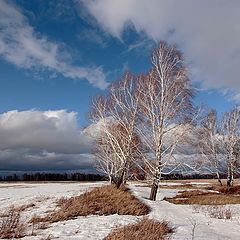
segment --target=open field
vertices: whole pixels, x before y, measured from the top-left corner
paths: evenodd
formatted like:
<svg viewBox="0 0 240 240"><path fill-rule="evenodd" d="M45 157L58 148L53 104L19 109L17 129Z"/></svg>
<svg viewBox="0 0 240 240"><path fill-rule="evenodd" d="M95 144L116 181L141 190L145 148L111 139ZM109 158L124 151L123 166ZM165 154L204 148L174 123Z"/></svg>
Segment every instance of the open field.
<svg viewBox="0 0 240 240"><path fill-rule="evenodd" d="M158 194L156 202L149 201L148 198L150 190L146 183L136 182L130 182L129 187L132 193L144 203L150 207L150 212L144 216L122 215L118 214L106 215L99 215L77 216L72 219L54 222L55 223L35 223L35 224L28 222L34 217L44 217L59 209L57 205L61 199L78 199L77 196L102 185L109 185L105 182L87 183L60 183L62 182L54 183L50 182L46 183L0 183L0 213L2 218L7 209L14 205L17 210L22 209L21 220L27 226L26 230L26 236L21 239L25 240L56 239L87 239L92 240L99 239L104 239L108 234L119 226L124 226L138 222L146 217L160 221L167 221L174 230L170 238L184 240L191 239L194 233L194 239L230 239L235 240L239 239L240 219L240 204L231 204L216 206L203 206L196 204L192 205L186 204L174 204L162 199L175 197L181 191L194 191L195 188L201 191L210 191L206 189L211 187L214 182L211 180L196 181L195 179L189 181L167 181L163 182ZM239 194L235 195L240 198Z"/></svg>

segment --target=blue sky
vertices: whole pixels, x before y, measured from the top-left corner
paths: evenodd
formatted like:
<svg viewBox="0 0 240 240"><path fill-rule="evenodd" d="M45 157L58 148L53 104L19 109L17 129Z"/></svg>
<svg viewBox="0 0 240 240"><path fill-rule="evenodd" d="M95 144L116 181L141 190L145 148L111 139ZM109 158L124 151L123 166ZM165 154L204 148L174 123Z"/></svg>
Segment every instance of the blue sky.
<svg viewBox="0 0 240 240"><path fill-rule="evenodd" d="M13 116L21 122L17 129L23 128L22 116L32 123L29 117L39 114L49 120L47 111L64 110L55 114L58 118L69 119L68 114L72 113L69 123L74 125L76 131L89 124L87 116L91 103L92 98L98 94L104 94L107 84L121 77L125 70L130 70L137 74L148 71L150 67L150 53L153 46L161 39L177 44L184 53L189 67L193 86L197 89L195 102L199 105L202 101L210 107L216 108L220 114L239 103L240 97L239 65L240 59L240 36L239 17L240 1L234 1L212 0L209 4L208 0L198 1L186 0L176 9L177 0L163 1L111 0L51 0L47 1L39 0L1 0L0 6L0 103L1 121L7 124L6 116ZM1 150L27 148L32 149L29 139L20 146L16 143ZM39 143L39 154L53 151L47 150Z"/></svg>
<svg viewBox="0 0 240 240"><path fill-rule="evenodd" d="M26 19L26 25L30 26L34 29L34 33L40 38L45 37L50 42L55 42L61 46L61 51L65 51L72 58L71 62L77 66L88 66L101 67L106 75L106 81L109 82L120 78L124 71L128 69L136 73L146 72L150 67L149 59L151 47L154 45L154 41L145 34L136 32L133 28L129 27L124 30L120 39L103 30L95 20L86 13L86 8L80 0L77 5L76 1L40 1L42 0L28 1L19 0L17 1L7 1L8 5L17 9ZM44 110L65 109L78 112L79 124L86 124L87 118L87 114L92 97L97 94L101 94L102 90L90 84L86 80L79 78L72 79L63 75L57 71L53 71L36 66L27 68L27 69L7 61L2 56L0 59L0 79L1 77L0 108L1 112L9 111L14 109L23 110L33 109ZM225 111L235 103L231 101L225 96L216 90L213 89L201 91L197 93L197 102L205 101L210 107L217 108L220 112ZM201 84L194 84L201 89ZM201 76L198 76L198 81L201 82Z"/></svg>
<svg viewBox="0 0 240 240"><path fill-rule="evenodd" d="M9 1L10 5L15 8L23 14L28 22L27 24L34 28L34 34L47 38L49 42L55 42L62 47L61 51L66 51L62 54L69 54L71 59L71 63L77 66L93 67L94 68L101 67L105 75L105 81L109 83L121 77L125 70L131 69L134 73L140 73L149 69L150 65L149 61L150 51L153 42L149 39L143 39L146 43L145 49L128 50L143 37L130 30L125 33L122 40L118 39L103 31L98 26L85 16L81 16L71 1ZM33 67L23 67L8 61L2 57L0 59L0 73L1 83L0 102L2 103L0 107L1 112L5 112L13 109L22 110L34 109L43 110L65 109L69 111L75 111L79 113L78 118L80 124L87 124L87 115L92 98L97 94L101 94L105 91L91 84L84 78L75 78L67 77L57 71L48 70L47 67L43 69L37 65ZM72 11L68 12L69 8ZM66 4L66 6L61 5Z"/></svg>

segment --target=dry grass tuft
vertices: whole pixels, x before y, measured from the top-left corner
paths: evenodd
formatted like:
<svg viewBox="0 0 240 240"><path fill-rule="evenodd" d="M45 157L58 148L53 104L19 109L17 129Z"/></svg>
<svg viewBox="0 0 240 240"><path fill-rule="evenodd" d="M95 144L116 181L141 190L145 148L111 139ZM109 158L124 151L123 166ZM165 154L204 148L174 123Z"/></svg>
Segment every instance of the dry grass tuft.
<svg viewBox="0 0 240 240"><path fill-rule="evenodd" d="M12 207L6 211L7 212L2 215L4 215L0 221L0 238L9 239L14 239L24 237L27 225L21 221L21 210L17 210L13 207Z"/></svg>
<svg viewBox="0 0 240 240"><path fill-rule="evenodd" d="M133 195L130 192L125 186L119 189L112 185L96 188L79 196L68 199L62 198L57 203L59 208L45 217L41 218L35 218L34 221L50 222L54 222L72 219L78 216L84 216L97 214L98 215L109 215L113 214L126 215L137 215L135 216L145 215L149 213L150 209L147 205L143 203Z"/></svg>
<svg viewBox="0 0 240 240"><path fill-rule="evenodd" d="M31 208L35 206L35 204L33 203L28 203L30 204L25 204L18 206L14 206L14 205L11 207L10 208L12 212L21 212L27 210L29 208ZM9 215L9 210L6 211L0 214L0 218L3 217L8 217Z"/></svg>
<svg viewBox="0 0 240 240"><path fill-rule="evenodd" d="M211 192L205 192L198 190L194 190L192 191L187 191L179 192L179 194L172 198L167 198L163 199L166 200L171 203L178 204L190 204L209 205L217 205L236 204L240 204L240 197L238 196L223 193Z"/></svg>
<svg viewBox="0 0 240 240"><path fill-rule="evenodd" d="M162 221L163 222L158 222L158 221L145 218L141 221L135 224L133 224L121 227L115 230L108 235L104 240L135 240L139 239L144 240L162 240L169 239L170 236L173 232L173 228L169 226L168 222Z"/></svg>
<svg viewBox="0 0 240 240"><path fill-rule="evenodd" d="M193 205L193 207L194 213L198 213L203 212L205 215L210 217L213 218L228 220L232 220L234 215L234 210L229 207L225 205Z"/></svg>
<svg viewBox="0 0 240 240"><path fill-rule="evenodd" d="M217 188L215 189L222 193L227 194L240 194L240 185L236 185L237 186L228 187L224 186L224 187Z"/></svg>
<svg viewBox="0 0 240 240"><path fill-rule="evenodd" d="M205 211L211 218L223 219L227 220L231 220L233 216L233 212L230 208L226 208L226 207L222 205L218 205L216 206L207 206L207 210L206 208Z"/></svg>
<svg viewBox="0 0 240 240"><path fill-rule="evenodd" d="M31 208L37 206L33 203L28 203L30 204L26 204L15 207L15 210L20 212L23 211L28 210L26 209Z"/></svg>

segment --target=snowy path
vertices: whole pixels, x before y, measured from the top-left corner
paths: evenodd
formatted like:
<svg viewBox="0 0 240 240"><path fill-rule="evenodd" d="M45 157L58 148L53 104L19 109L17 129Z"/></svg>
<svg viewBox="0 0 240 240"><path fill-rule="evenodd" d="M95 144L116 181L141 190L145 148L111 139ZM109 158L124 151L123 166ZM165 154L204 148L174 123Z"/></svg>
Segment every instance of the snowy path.
<svg viewBox="0 0 240 240"><path fill-rule="evenodd" d="M186 205L178 205L172 204L166 201L161 201L165 197L171 197L176 195L177 190L171 189L160 189L160 193L158 193L158 198L156 202L153 202L145 199L144 201L151 206L152 210L149 217L160 220L164 219L170 222L176 229L176 233L172 237L172 239L181 240L192 240L192 235L193 223L196 223L195 234L195 240L240 240L240 223L239 218L233 222L230 220L214 219L207 216L203 213L195 213L193 207ZM143 187L136 187L132 186L132 189L135 194L140 197L144 197L144 198L148 196L149 188ZM240 206L232 206L237 212L238 216L240 216Z"/></svg>

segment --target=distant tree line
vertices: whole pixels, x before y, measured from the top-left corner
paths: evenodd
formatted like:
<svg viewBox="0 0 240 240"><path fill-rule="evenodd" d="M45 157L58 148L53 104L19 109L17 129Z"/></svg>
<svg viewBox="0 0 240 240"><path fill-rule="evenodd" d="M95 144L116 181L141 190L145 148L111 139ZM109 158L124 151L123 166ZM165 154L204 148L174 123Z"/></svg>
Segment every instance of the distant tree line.
<svg viewBox="0 0 240 240"><path fill-rule="evenodd" d="M176 173L166 174L162 174L161 179L162 180L178 180L197 179L216 179L215 174L216 173L204 173L204 174L200 172L201 173L188 173L190 174L184 173ZM148 180L148 176L142 171L143 172L138 172L134 171L136 172L130 172L133 173L129 176L129 180ZM226 179L227 177L227 173L219 173L219 177L222 179ZM240 178L240 174L239 174L235 176Z"/></svg>
<svg viewBox="0 0 240 240"><path fill-rule="evenodd" d="M21 175L13 174L5 176L0 176L0 181L100 181L105 180L105 177L99 174L95 174L75 173L42 173L38 172L40 173L26 173Z"/></svg>
<svg viewBox="0 0 240 240"><path fill-rule="evenodd" d="M19 175L15 174L11 174L6 176L0 176L0 181L53 181L102 181L107 180L109 179L105 176L99 174L95 174L73 173L24 173L26 174ZM162 175L162 180L170 180L191 179L214 179L215 175L213 173L207 174L188 174L174 173L172 174ZM129 175L129 180L146 180L147 178L146 174L144 174L144 172L139 173L135 172L130 177ZM227 177L227 174L220 174L220 177L223 179Z"/></svg>
<svg viewBox="0 0 240 240"><path fill-rule="evenodd" d="M179 180L196 179L215 179L215 175L213 174L200 174L202 173L189 174L185 175L187 174L176 173L174 174L166 175L161 178L164 180ZM222 179L227 178L227 174L220 174L220 178Z"/></svg>

